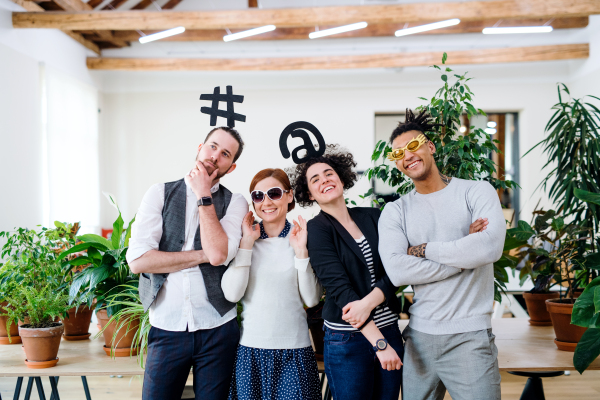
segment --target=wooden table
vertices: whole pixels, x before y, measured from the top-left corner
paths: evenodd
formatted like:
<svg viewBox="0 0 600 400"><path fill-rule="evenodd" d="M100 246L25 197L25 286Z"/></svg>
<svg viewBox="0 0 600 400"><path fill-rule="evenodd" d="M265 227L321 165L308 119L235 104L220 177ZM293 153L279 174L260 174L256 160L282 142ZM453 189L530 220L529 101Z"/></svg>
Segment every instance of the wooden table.
<svg viewBox="0 0 600 400"><path fill-rule="evenodd" d="M20 345L0 345L0 376L9 377L23 377L60 376L143 375L144 371L137 363L137 357L125 357L112 359L103 352L103 338L91 340L71 342L62 340L58 355L59 361L56 367L45 369L28 369L24 363L25 355ZM530 326L526 318L503 318L492 320L493 331L496 336L496 344L498 348L499 370L512 371L560 371L573 370L573 353L558 350L553 342L554 336L553 327L538 327ZM594 361L588 369L593 370L600 370L600 358ZM90 331L93 337L99 330L92 324ZM401 331L407 325L408 320L400 320ZM323 372L323 363L319 361L319 370Z"/></svg>

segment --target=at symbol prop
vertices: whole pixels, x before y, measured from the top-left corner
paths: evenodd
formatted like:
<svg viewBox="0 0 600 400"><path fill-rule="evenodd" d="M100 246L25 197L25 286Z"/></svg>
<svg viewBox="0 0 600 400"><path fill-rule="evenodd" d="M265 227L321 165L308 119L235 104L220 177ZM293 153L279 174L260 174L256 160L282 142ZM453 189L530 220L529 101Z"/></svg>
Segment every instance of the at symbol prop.
<svg viewBox="0 0 600 400"><path fill-rule="evenodd" d="M308 122L303 121L299 121L290 124L284 129L280 136L279 144L281 153L286 160L291 156L287 145L287 140L290 135L294 138L302 138L304 142L303 145L296 147L291 153L294 163L299 164L306 162L309 158L322 156L325 152L325 142L322 135L315 126ZM311 139L308 134L307 131L312 133L318 141L318 151L314 146ZM301 158L297 157L300 150L306 150L306 155Z"/></svg>
<svg viewBox="0 0 600 400"><path fill-rule="evenodd" d="M200 100L207 100L212 101L211 107L201 107L201 112L210 115L210 126L216 126L217 117L222 117L227 119L227 126L231 128L235 127L235 121L246 122L246 116L234 112L234 103L242 103L244 98L242 95L233 95L232 90L232 86L226 86L226 94L220 94L220 87L215 87L213 93L214 94L201 94ZM227 110L219 110L219 102L227 102Z"/></svg>

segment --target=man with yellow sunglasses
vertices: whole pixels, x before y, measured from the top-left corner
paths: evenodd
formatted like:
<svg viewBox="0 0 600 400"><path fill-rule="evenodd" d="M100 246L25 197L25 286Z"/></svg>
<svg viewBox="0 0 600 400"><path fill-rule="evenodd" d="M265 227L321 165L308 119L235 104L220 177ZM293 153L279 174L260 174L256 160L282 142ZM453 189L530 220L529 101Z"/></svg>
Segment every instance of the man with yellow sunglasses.
<svg viewBox="0 0 600 400"><path fill-rule="evenodd" d="M398 169L413 181L415 189L394 202L387 204L379 220L379 252L385 269L394 286L412 285L415 295L409 324L403 333L405 344L403 380L403 396L410 400L443 399L447 389L452 398L472 400L500 400L500 377L497 360L497 352L491 327L494 288L493 263L499 259L503 250L506 226L498 195L487 181L471 181L441 175L434 158L436 147L425 134L435 128L430 116L423 111L416 116L407 109L406 121L393 130L390 141L393 149L388 155Z"/></svg>

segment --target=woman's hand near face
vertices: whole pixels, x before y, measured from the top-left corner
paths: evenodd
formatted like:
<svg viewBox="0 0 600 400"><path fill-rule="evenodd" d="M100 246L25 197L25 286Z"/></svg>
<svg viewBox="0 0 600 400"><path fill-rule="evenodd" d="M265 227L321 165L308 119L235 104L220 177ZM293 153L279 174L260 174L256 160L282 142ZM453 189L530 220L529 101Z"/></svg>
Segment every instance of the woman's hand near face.
<svg viewBox="0 0 600 400"><path fill-rule="evenodd" d="M293 227L291 231L289 236L290 244L294 250L296 258L300 259L304 259L308 258L307 243L307 223L302 216L299 216L299 223L295 219L293 222Z"/></svg>
<svg viewBox="0 0 600 400"><path fill-rule="evenodd" d="M244 218L242 222L242 237L239 248L248 250L252 249L254 243L260 236L260 228L257 224L253 224L254 220L254 215L252 211L249 211Z"/></svg>

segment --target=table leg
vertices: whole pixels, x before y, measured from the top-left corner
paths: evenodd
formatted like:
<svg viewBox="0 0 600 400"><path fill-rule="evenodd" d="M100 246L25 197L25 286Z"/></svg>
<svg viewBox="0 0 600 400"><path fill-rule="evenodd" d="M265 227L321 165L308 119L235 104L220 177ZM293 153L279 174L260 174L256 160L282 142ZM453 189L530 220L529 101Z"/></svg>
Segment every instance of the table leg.
<svg viewBox="0 0 600 400"><path fill-rule="evenodd" d="M86 376L81 376L82 381L86 397L86 400L91 400L90 390L89 389L87 380Z"/></svg>
<svg viewBox="0 0 600 400"><path fill-rule="evenodd" d="M31 394L32 391L34 378L33 377L29 377L28 384L26 390L25 396L25 400L30 400Z"/></svg>
<svg viewBox="0 0 600 400"><path fill-rule="evenodd" d="M38 391L38 395L40 400L46 400L44 391L41 379L41 377L35 377L34 379L36 383L36 386Z"/></svg>
<svg viewBox="0 0 600 400"><path fill-rule="evenodd" d="M529 377L527 381L521 396L519 400L545 400L545 397L542 380L540 377Z"/></svg>
<svg viewBox="0 0 600 400"><path fill-rule="evenodd" d="M23 377L18 377L17 379L17 383L15 389L13 400L19 400L21 389L22 387Z"/></svg>
<svg viewBox="0 0 600 400"><path fill-rule="evenodd" d="M60 398L57 387L58 379L58 377L49 376L49 378L52 390L51 398L49 399L54 400L60 400Z"/></svg>

